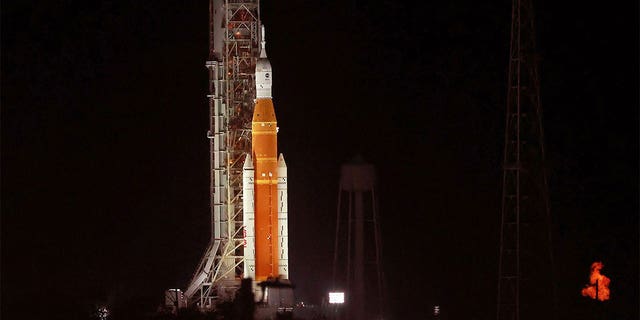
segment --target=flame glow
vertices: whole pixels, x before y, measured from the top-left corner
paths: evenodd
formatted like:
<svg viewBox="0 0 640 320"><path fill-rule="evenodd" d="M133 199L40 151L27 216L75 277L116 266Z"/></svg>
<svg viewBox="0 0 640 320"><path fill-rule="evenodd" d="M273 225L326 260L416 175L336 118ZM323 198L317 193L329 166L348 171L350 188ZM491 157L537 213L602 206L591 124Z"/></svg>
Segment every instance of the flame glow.
<svg viewBox="0 0 640 320"><path fill-rule="evenodd" d="M582 290L582 296L587 296L593 299L596 299L602 301L609 300L610 294L609 286L610 282L609 278L601 274L600 271L604 266L602 262L594 262L591 266L590 283L585 286Z"/></svg>

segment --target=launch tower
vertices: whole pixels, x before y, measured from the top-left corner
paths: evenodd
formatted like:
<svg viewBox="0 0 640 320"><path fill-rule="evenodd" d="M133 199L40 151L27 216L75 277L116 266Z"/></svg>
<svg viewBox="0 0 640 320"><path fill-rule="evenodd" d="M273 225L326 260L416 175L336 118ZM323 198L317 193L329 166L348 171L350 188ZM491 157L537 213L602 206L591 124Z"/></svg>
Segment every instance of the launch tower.
<svg viewBox="0 0 640 320"><path fill-rule="evenodd" d="M504 146L502 199L497 304L497 320L544 319L555 319L555 288L553 282L553 259L551 237L551 221L547 188L547 177L544 167L545 151L543 141L542 110L540 102L539 82L535 57L534 24L532 5L532 0L513 0L506 112L505 139Z"/></svg>
<svg viewBox="0 0 640 320"><path fill-rule="evenodd" d="M209 0L209 54L206 64L209 74L208 100L209 104L209 129L207 136L210 142L210 197L211 219L211 239L185 293L185 297L190 304L196 303L201 310L213 309L218 300L231 300L239 286L244 270L243 227L243 166L246 155L251 154L251 129L254 101L256 95L254 70L260 53L260 31L259 0Z"/></svg>
<svg viewBox="0 0 640 320"><path fill-rule="evenodd" d="M266 53L265 32L259 17L259 0L209 0L209 58L206 64L209 71L209 106L210 174L211 240L184 295L189 304L196 304L201 311L214 309L219 302L232 300L243 279L249 278L261 282L262 291L253 285L255 293L264 292L263 296L255 296L262 301L287 311L294 305L292 299L272 301L266 298L271 283L288 283L288 240L287 169L282 153L278 158L277 137L278 128L271 93L273 74Z"/></svg>

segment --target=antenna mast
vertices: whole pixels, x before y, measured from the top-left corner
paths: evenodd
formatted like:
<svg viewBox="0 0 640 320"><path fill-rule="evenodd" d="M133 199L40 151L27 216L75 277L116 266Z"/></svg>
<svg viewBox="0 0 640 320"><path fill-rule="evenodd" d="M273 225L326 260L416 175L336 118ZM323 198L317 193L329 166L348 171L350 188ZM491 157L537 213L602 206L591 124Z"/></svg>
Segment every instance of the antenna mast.
<svg viewBox="0 0 640 320"><path fill-rule="evenodd" d="M503 178L497 307L497 320L544 319L555 319L555 291L551 234L551 221L549 205L547 177L544 164L545 152L543 141L542 112L540 101L538 72L535 52L534 21L531 0L513 0L506 113L503 172Z"/></svg>

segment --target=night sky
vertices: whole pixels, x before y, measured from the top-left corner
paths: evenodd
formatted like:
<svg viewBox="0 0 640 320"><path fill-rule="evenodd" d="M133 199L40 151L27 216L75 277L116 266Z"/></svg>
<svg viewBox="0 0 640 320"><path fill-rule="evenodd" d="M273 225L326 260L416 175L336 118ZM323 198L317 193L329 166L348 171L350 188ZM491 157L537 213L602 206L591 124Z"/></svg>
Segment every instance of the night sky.
<svg viewBox="0 0 640 320"><path fill-rule="evenodd" d="M165 288L185 288L209 240L207 106L208 1L6 1L2 2L1 91L2 159L2 315L11 318L69 319L69 315L102 300L117 308L153 311L162 299ZM267 50L275 74L273 92L279 128L279 147L288 164L291 276L298 299L317 304L329 289L339 166L359 154L377 167L384 263L391 319L424 318L425 307L438 302L449 319L493 319L495 310L503 143L511 1L425 1L402 4L398 1L264 1L261 16L267 28ZM638 1L593 5L535 1L537 36L540 58L541 89L561 311L567 319L577 318L586 302L580 295L592 261L604 261L603 273L611 278L612 299L606 307L620 319L637 319L639 306L638 87Z"/></svg>

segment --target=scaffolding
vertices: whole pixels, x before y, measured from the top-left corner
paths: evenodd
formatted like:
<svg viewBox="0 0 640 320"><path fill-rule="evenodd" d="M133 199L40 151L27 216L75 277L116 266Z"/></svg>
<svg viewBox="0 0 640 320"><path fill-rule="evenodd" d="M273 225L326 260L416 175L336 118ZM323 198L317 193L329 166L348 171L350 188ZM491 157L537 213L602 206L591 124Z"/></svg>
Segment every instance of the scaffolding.
<svg viewBox="0 0 640 320"><path fill-rule="evenodd" d="M209 74L208 100L209 104L209 129L207 136L210 142L210 181L211 239L184 295L190 305L195 304L202 311L215 309L218 302L232 300L243 276L244 260L242 222L243 207L242 196L242 178L244 157L251 152L251 124L255 95L255 65L260 52L260 38L259 0L209 0L209 54L206 64Z"/></svg>

